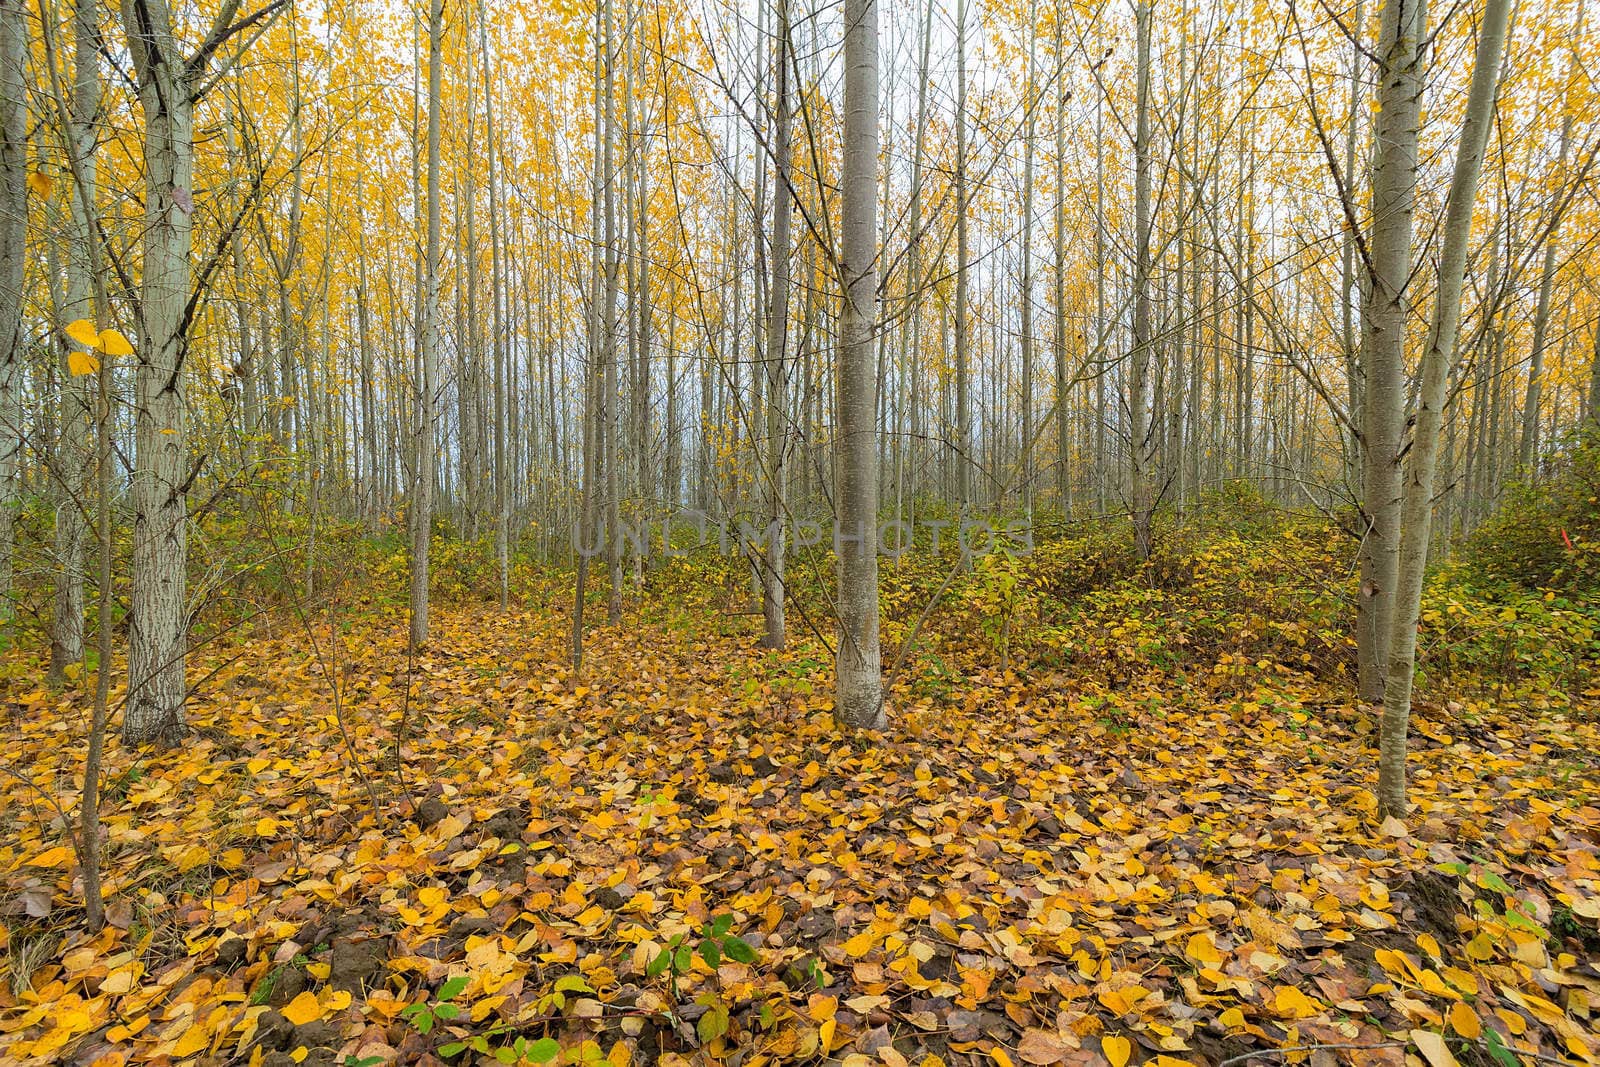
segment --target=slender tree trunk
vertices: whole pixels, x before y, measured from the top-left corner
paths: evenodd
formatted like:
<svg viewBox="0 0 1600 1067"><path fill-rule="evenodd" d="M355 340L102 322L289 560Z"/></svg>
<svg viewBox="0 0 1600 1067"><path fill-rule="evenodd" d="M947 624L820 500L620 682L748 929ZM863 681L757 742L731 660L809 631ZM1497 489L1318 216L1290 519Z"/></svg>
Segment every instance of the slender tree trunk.
<svg viewBox="0 0 1600 1067"><path fill-rule="evenodd" d="M19 397L24 360L25 339L23 317L28 205L27 63L29 50L27 6L20 0L0 0L0 623L9 624L15 617L12 587L14 560L18 470L23 438Z"/></svg>
<svg viewBox="0 0 1600 1067"><path fill-rule="evenodd" d="M360 391L361 430L368 459L367 479L360 492L360 508L363 521L369 530L375 530L378 517L384 509L382 487L383 481L379 471L378 412L376 389L376 368L371 324L366 237L366 226L358 226L357 330L359 334L358 343L361 372ZM356 190L357 203L362 203L362 177L358 170Z"/></svg>
<svg viewBox="0 0 1600 1067"><path fill-rule="evenodd" d="M620 519L620 492L617 448L620 399L618 384L617 306L619 296L621 263L617 233L615 138L616 97L615 78L616 44L612 0L603 0L605 63L603 71L604 141L602 147L602 165L606 268L602 337L603 390L602 395L602 469L605 498L605 556L609 581L607 619L613 626L622 620L622 535Z"/></svg>
<svg viewBox="0 0 1600 1067"><path fill-rule="evenodd" d="M1345 367L1347 390L1347 409L1353 424L1345 434L1344 474L1347 487L1355 494L1361 478L1362 464L1362 444L1358 419L1363 407L1362 366L1356 328L1359 300L1355 268L1356 232L1346 225L1341 241L1340 278L1341 346ZM1361 116L1367 112L1366 101L1362 95L1363 49L1358 38L1351 46L1349 61L1349 110L1346 122L1343 163L1345 188L1354 188L1356 155ZM1352 26L1365 27L1365 0L1357 0Z"/></svg>
<svg viewBox="0 0 1600 1067"><path fill-rule="evenodd" d="M1450 369L1454 361L1477 184L1493 115L1498 66L1505 39L1510 0L1487 0L1479 29L1473 76L1459 143L1442 235L1437 296L1428 344L1424 352L1414 435L1407 462L1403 501L1398 586L1395 596L1381 727L1378 798L1380 815L1403 818L1406 812L1406 748L1416 656L1416 641L1433 506L1433 492Z"/></svg>
<svg viewBox="0 0 1600 1067"><path fill-rule="evenodd" d="M878 0L846 0L844 15L844 131L841 182L841 254L838 273L843 296L837 376L839 422L835 445L839 529L836 535L839 574L835 714L842 726L882 730L886 722L880 671L877 539L877 442L873 329L877 286L876 207L878 148Z"/></svg>
<svg viewBox="0 0 1600 1067"><path fill-rule="evenodd" d="M791 192L791 144L790 51L791 34L789 0L775 0L776 43L775 74L776 111L772 137L775 171L773 195L766 363L767 389L766 417L768 504L769 523L762 588L765 625L764 647L782 649L786 645L785 592L785 563L786 465L788 449L786 380L792 203Z"/></svg>
<svg viewBox="0 0 1600 1067"><path fill-rule="evenodd" d="M1151 13L1149 0L1136 0L1135 12L1137 38L1135 164L1135 218L1134 305L1129 402L1131 418L1131 473L1130 502L1136 552L1141 560L1148 559L1151 553L1154 492L1151 443L1155 432L1150 410L1151 312L1151 234L1152 228L1150 122Z"/></svg>
<svg viewBox="0 0 1600 1067"><path fill-rule="evenodd" d="M1095 109L1095 156L1096 178L1095 217L1095 262L1096 312L1095 316L1094 443L1095 507L1097 515L1104 516L1109 509L1109 459L1107 448L1106 380L1111 364L1107 350L1108 335L1106 298L1107 268L1107 227L1104 203L1105 177L1104 113L1105 93L1097 90Z"/></svg>
<svg viewBox="0 0 1600 1067"><path fill-rule="evenodd" d="M581 503L575 529L575 583L571 633L571 660L574 682L580 679L583 666L587 585L590 558L598 551L595 543L602 462L598 454L604 439L600 427L604 409L601 401L603 349L602 334L610 325L602 321L602 301L609 259L605 242L603 157L604 119L603 73L607 63L606 5L597 2L595 9L592 101L593 119L590 201L590 258L582 440Z"/></svg>
<svg viewBox="0 0 1600 1067"><path fill-rule="evenodd" d="M1055 26L1056 93L1054 137L1055 141L1054 178L1055 183L1053 300L1054 322L1053 348L1055 385L1056 473L1057 505L1064 518L1070 518L1073 508L1071 455L1072 381L1069 375L1067 352L1066 261L1066 207L1065 184L1066 110L1067 96L1062 15L1058 8Z"/></svg>
<svg viewBox="0 0 1600 1067"><path fill-rule="evenodd" d="M1358 631L1359 690L1363 700L1377 701L1383 694L1398 579L1405 366L1404 349L1408 286L1412 260L1412 230L1418 162L1417 144L1422 88L1421 64L1422 0L1384 0L1377 57L1379 78L1376 147L1371 177L1372 227L1369 244L1370 276L1364 314L1363 499L1366 527L1361 553Z"/></svg>
<svg viewBox="0 0 1600 1067"><path fill-rule="evenodd" d="M1037 0L1032 0L1029 6L1028 58L1024 92L1025 123L1020 293L1021 407L1020 473L1024 514L1031 520L1034 508L1034 366L1032 246L1034 195L1035 148L1037 122L1036 63L1035 34L1030 30L1037 22Z"/></svg>
<svg viewBox="0 0 1600 1067"><path fill-rule="evenodd" d="M411 543L410 580L410 642L413 649L423 646L429 637L429 559L438 444L437 423L437 393L441 243L441 129L443 0L429 0L428 35L428 69L426 229L420 326L420 378L418 393L413 485L410 506Z"/></svg>
<svg viewBox="0 0 1600 1067"><path fill-rule="evenodd" d="M59 683L70 666L84 659L84 562L87 527L86 501L93 452L94 428L87 376L73 375L67 361L71 346L62 350L58 497L55 514L57 568L51 630L50 681ZM76 176L70 210L71 233L67 263L67 293L62 313L65 321L94 320L90 227L97 198L97 171L94 153L100 105L98 5L88 0L77 0L73 7L74 61L70 109L64 138L66 151L70 153L69 172Z"/></svg>
<svg viewBox="0 0 1600 1067"><path fill-rule="evenodd" d="M972 504L972 451L970 387L969 282L967 266L969 255L968 223L967 160L967 81L965 48L967 0L957 0L957 69L955 189L956 230L955 299L954 319L955 437L956 495L958 522L966 517Z"/></svg>
<svg viewBox="0 0 1600 1067"><path fill-rule="evenodd" d="M922 255L923 219L923 166L928 116L929 66L932 35L933 3L929 0L922 7L918 72L917 109L913 139L908 216L909 248L907 253L906 300L901 327L901 354L908 380L909 438L904 454L900 490L905 506L895 512L914 531L925 431L922 385L923 377L920 357L923 272Z"/></svg>
<svg viewBox="0 0 1600 1067"><path fill-rule="evenodd" d="M483 72L486 156L489 200L489 225L491 241L491 269L493 389L493 487L495 511L495 541L499 606L503 612L509 605L510 539L509 472L507 468L508 402L507 390L508 360L506 325L507 310L504 255L502 249L499 171L499 149L493 110L495 87L488 42L486 0L478 0L479 47Z"/></svg>

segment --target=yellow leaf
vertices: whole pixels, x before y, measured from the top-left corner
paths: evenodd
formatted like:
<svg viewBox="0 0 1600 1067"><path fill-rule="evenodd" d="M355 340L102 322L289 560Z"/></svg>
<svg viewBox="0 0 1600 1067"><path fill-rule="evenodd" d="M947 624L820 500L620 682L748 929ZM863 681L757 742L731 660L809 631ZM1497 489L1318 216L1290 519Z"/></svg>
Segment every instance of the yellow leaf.
<svg viewBox="0 0 1600 1067"><path fill-rule="evenodd" d="M1245 1025L1245 1018L1241 1008L1235 1007L1226 1010L1219 1015L1217 1021L1223 1026L1231 1029Z"/></svg>
<svg viewBox="0 0 1600 1067"><path fill-rule="evenodd" d="M195 1055L205 1050L209 1043L211 1034L206 1027L197 1023L188 1028L180 1037L172 1049L171 1053L174 1058L183 1058Z"/></svg>
<svg viewBox="0 0 1600 1067"><path fill-rule="evenodd" d="M843 943L842 947L846 954L853 958L858 958L867 954L873 946L875 939L870 930L856 935Z"/></svg>
<svg viewBox="0 0 1600 1067"><path fill-rule="evenodd" d="M27 182L29 189L42 199L50 199L53 189L53 178L37 170L28 175Z"/></svg>
<svg viewBox="0 0 1600 1067"><path fill-rule="evenodd" d="M1297 988L1292 986L1284 986L1277 990L1275 996L1275 1010L1278 1015L1294 1019L1305 1018L1318 1014L1323 1010L1323 1005L1313 998L1309 997Z"/></svg>
<svg viewBox="0 0 1600 1067"><path fill-rule="evenodd" d="M349 1007L352 1001L352 994L346 990L326 990L324 1008L330 1012L341 1011Z"/></svg>
<svg viewBox="0 0 1600 1067"><path fill-rule="evenodd" d="M87 352L74 350L68 353L68 369L71 376L76 377L92 374L99 370L100 362L97 356Z"/></svg>
<svg viewBox="0 0 1600 1067"><path fill-rule="evenodd" d="M322 1008L316 995L309 991L303 991L281 1009L281 1013L293 1026L305 1025L321 1018Z"/></svg>
<svg viewBox="0 0 1600 1067"><path fill-rule="evenodd" d="M1481 1023L1475 1012L1465 1002L1457 1001L1451 1007L1448 1014L1450 1026L1460 1035L1471 1040L1477 1040L1481 1035Z"/></svg>
<svg viewBox="0 0 1600 1067"><path fill-rule="evenodd" d="M1132 986L1122 989L1103 989L1096 995L1103 1005L1118 1015L1125 1015L1131 1012L1135 1004L1149 994L1149 990L1140 986Z"/></svg>
<svg viewBox="0 0 1600 1067"><path fill-rule="evenodd" d="M28 865L40 867L63 867L71 863L74 858L74 854L71 848L63 845L55 847L37 855L28 861Z"/></svg>
<svg viewBox="0 0 1600 1067"><path fill-rule="evenodd" d="M97 347L108 356L115 357L131 356L134 352L133 348L126 336L114 329L109 328L99 333Z"/></svg>
<svg viewBox="0 0 1600 1067"><path fill-rule="evenodd" d="M988 1051L990 1055L1001 1067L1014 1067L1013 1061L1002 1047L997 1045Z"/></svg>
<svg viewBox="0 0 1600 1067"><path fill-rule="evenodd" d="M93 322L87 319L79 319L71 322L64 327L64 331L68 337L77 343L90 348L98 347L100 336Z"/></svg>
<svg viewBox="0 0 1600 1067"><path fill-rule="evenodd" d="M1131 1056L1132 1044L1128 1038L1117 1035L1102 1037L1102 1051L1108 1061L1115 1067L1125 1067Z"/></svg>
<svg viewBox="0 0 1600 1067"><path fill-rule="evenodd" d="M1222 961L1222 956L1209 932L1202 931L1192 936L1188 941L1185 952L1189 957L1201 963L1211 965L1219 965Z"/></svg>
<svg viewBox="0 0 1600 1067"><path fill-rule="evenodd" d="M279 822L275 818L269 817L261 817L255 825L255 833L261 837L267 837L275 835L279 827Z"/></svg>
<svg viewBox="0 0 1600 1067"><path fill-rule="evenodd" d="M102 982L99 988L100 994L117 995L129 992L135 983L136 976L132 967L124 967L110 973Z"/></svg>
<svg viewBox="0 0 1600 1067"><path fill-rule="evenodd" d="M1432 1067L1458 1067L1458 1062L1448 1048L1443 1035L1413 1028L1408 1035Z"/></svg>

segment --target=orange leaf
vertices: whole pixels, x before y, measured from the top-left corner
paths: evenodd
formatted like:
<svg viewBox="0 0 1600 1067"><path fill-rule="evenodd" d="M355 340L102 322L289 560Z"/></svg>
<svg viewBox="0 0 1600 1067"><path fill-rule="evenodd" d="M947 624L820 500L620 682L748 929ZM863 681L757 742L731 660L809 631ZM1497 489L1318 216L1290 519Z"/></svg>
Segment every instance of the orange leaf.
<svg viewBox="0 0 1600 1067"><path fill-rule="evenodd" d="M309 991L303 991L281 1009L281 1014L291 1023L296 1026L308 1024L321 1018L322 1008L316 995Z"/></svg>
<svg viewBox="0 0 1600 1067"><path fill-rule="evenodd" d="M28 865L40 867L63 867L68 865L74 860L74 853L70 847L64 845L55 847L37 855L28 861Z"/></svg>

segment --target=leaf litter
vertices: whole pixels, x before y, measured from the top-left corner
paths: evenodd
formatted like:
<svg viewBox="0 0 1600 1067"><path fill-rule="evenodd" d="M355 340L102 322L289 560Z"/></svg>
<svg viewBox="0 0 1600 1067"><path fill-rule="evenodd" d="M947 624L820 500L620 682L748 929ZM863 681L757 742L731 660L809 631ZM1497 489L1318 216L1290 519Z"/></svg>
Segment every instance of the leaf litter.
<svg viewBox="0 0 1600 1067"><path fill-rule="evenodd" d="M446 611L430 648L409 665L397 628L374 618L353 623L340 659L338 705L303 633L256 638L222 651L191 707L194 735L180 750L109 755L104 815L109 926L93 937L83 931L72 847L49 797L74 793L87 703L80 691L12 693L14 762L0 822L0 943L10 969L0 985L0 1058L8 1062L334 1064L467 1061L761 1064L826 1059L852 1064L1218 1064L1255 1051L1301 1048L1276 1062L1449 1063L1592 1062L1599 1053L1600 810L1593 801L1600 728L1578 716L1494 706L1420 708L1412 762L1417 809L1405 825L1374 819L1372 729L1364 714L1310 683L1258 687L1251 700L1197 690L1104 692L1058 675L970 671L955 697L901 693L884 737L841 735L831 721L825 662L654 626L593 635L587 685L572 685L559 617Z"/></svg>

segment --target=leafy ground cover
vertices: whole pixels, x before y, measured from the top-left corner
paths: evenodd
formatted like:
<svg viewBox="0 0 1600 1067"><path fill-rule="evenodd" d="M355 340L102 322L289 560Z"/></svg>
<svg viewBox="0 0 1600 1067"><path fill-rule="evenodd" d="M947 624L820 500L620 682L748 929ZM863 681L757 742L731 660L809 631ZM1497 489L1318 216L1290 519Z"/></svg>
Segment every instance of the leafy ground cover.
<svg viewBox="0 0 1600 1067"><path fill-rule="evenodd" d="M1033 571L1007 581L980 570L953 593L963 614L925 634L926 654L898 680L888 736L841 737L829 716L826 651L807 639L781 655L757 650L739 618L690 627L669 616L594 635L584 684L573 685L559 607L506 615L476 607L443 612L427 653L408 661L401 618L382 611L213 642L201 656L190 743L169 752L111 750L107 779L108 928L86 936L63 810L75 795L87 696L38 688L22 661L10 664L0 840L0 1061L378 1065L387 1061L633 1063L842 1061L852 1064L1226 1063L1280 1048L1262 1062L1581 1063L1600 1057L1600 822L1594 694L1463 685L1419 705L1412 755L1417 810L1405 825L1375 821L1373 723L1350 699L1316 626L1283 631L1265 594L1246 637L1222 640L1204 606L1206 572L1231 556L1209 550L1177 631L1172 608L1128 607L1167 594L1132 585L1060 613ZM1475 607L1460 590L1434 594L1439 634ZM1316 654L1264 660L1260 641ZM986 611L1003 625L962 626Z"/></svg>

